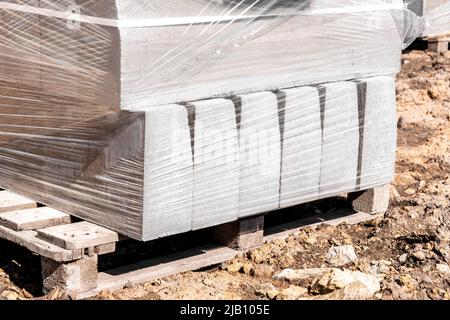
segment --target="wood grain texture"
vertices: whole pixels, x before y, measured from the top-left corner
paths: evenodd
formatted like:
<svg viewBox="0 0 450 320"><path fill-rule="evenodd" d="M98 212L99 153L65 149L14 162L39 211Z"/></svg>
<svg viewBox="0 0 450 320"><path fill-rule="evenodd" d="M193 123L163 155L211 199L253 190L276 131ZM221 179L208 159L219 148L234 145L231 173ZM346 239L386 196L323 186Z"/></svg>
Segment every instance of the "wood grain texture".
<svg viewBox="0 0 450 320"><path fill-rule="evenodd" d="M38 207L36 202L29 199L8 191L0 191L0 213L14 211L24 209L34 208Z"/></svg>
<svg viewBox="0 0 450 320"><path fill-rule="evenodd" d="M118 241L118 234L105 228L86 222L79 222L70 224L51 227L38 230L37 231L39 237L62 248L70 250L82 249L112 243Z"/></svg>
<svg viewBox="0 0 450 320"><path fill-rule="evenodd" d="M18 211L14 211L0 214L0 225L10 228L17 231L26 230L31 230L49 227L63 224L67 224L71 222L70 216L57 210L47 207L38 207L40 208L27 209Z"/></svg>
<svg viewBox="0 0 450 320"><path fill-rule="evenodd" d="M33 231L15 231L11 229L6 227L0 226L0 238L14 243L19 245L39 255L56 261L63 262L72 261L83 258L83 254L82 250L67 250L55 245L48 242L37 237L37 232Z"/></svg>

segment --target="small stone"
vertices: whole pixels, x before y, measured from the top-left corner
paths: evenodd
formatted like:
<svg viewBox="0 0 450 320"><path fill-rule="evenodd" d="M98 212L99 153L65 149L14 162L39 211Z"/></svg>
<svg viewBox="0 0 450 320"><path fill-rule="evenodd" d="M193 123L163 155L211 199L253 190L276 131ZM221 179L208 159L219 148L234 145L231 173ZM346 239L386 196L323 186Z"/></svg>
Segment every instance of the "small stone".
<svg viewBox="0 0 450 320"><path fill-rule="evenodd" d="M422 279L422 281L423 283L428 284L433 284L433 282L431 278L432 277L426 276Z"/></svg>
<svg viewBox="0 0 450 320"><path fill-rule="evenodd" d="M241 268L243 268L243 264L238 262L234 262L226 266L226 270L231 273L236 273L240 272Z"/></svg>
<svg viewBox="0 0 450 320"><path fill-rule="evenodd" d="M416 251L412 253L412 255L416 260L420 261L424 261L426 258L425 253L422 251Z"/></svg>
<svg viewBox="0 0 450 320"><path fill-rule="evenodd" d="M369 273L374 274L385 274L389 273L390 269L391 263L392 262L384 260L381 260L377 261L372 261L371 265L369 268Z"/></svg>
<svg viewBox="0 0 450 320"><path fill-rule="evenodd" d="M275 287L270 283L264 283L255 288L255 295L259 296L260 297L264 297L268 296L268 292L273 291L277 291Z"/></svg>
<svg viewBox="0 0 450 320"><path fill-rule="evenodd" d="M400 275L398 279L398 283L402 286L405 286L412 289L418 285L417 281L414 279L408 274L403 274L405 275Z"/></svg>
<svg viewBox="0 0 450 320"><path fill-rule="evenodd" d="M263 253L259 250L258 249L250 251L248 255L250 259L251 260L256 263L259 264L263 262L264 262L265 258Z"/></svg>
<svg viewBox="0 0 450 320"><path fill-rule="evenodd" d="M6 299L9 300L17 300L19 298L19 294L16 292L9 290L5 290L7 291L2 292L1 296Z"/></svg>
<svg viewBox="0 0 450 320"><path fill-rule="evenodd" d="M444 273L450 273L450 267L446 264L437 264L436 267L439 272Z"/></svg>
<svg viewBox="0 0 450 320"><path fill-rule="evenodd" d="M416 193L416 191L414 189L410 188L407 189L403 192L407 195L412 195Z"/></svg>
<svg viewBox="0 0 450 320"><path fill-rule="evenodd" d="M268 299L272 300L276 299L279 294L279 291L274 289L272 290L267 291L266 295Z"/></svg>
<svg viewBox="0 0 450 320"><path fill-rule="evenodd" d="M49 300L54 300L58 299L58 298L60 294L60 289L57 287L50 291L51 292L47 294L46 298Z"/></svg>
<svg viewBox="0 0 450 320"><path fill-rule="evenodd" d="M278 294L277 299L278 300L298 300L299 298L304 296L308 294L308 290L305 288L293 285L290 286L290 287L283 290Z"/></svg>
<svg viewBox="0 0 450 320"><path fill-rule="evenodd" d="M423 180L421 180L419 184L420 189L421 188L424 188L426 186L426 182Z"/></svg>
<svg viewBox="0 0 450 320"><path fill-rule="evenodd" d="M329 293L336 290L341 289L354 282L358 282L362 284L369 289L372 295L381 290L380 278L376 276L356 271L350 271L346 270L344 271L337 269L333 269L332 271L324 275L312 285L311 292L315 293L324 294Z"/></svg>
<svg viewBox="0 0 450 320"><path fill-rule="evenodd" d="M377 293L374 295L374 299L375 298L379 300L382 300L383 296L383 294L381 293Z"/></svg>
<svg viewBox="0 0 450 320"><path fill-rule="evenodd" d="M245 263L243 266L241 271L245 274L249 275L253 273L254 269L253 270L253 265L250 263Z"/></svg>
<svg viewBox="0 0 450 320"><path fill-rule="evenodd" d="M398 258L399 263L402 264L406 263L408 256L409 255L405 253L401 255Z"/></svg>
<svg viewBox="0 0 450 320"><path fill-rule="evenodd" d="M279 273L273 276L273 279L278 280L284 281L293 282L315 278L320 277L326 273L331 271L333 269L329 268L310 268L308 269L296 269L298 270L290 269L286 269Z"/></svg>
<svg viewBox="0 0 450 320"><path fill-rule="evenodd" d="M374 292L364 284L359 282L352 282L343 288L330 293L325 295L314 297L313 300L365 300L370 299L374 296Z"/></svg>
<svg viewBox="0 0 450 320"><path fill-rule="evenodd" d="M353 247L354 246L348 245L344 245L346 246L337 246L330 248L326 256L326 261L331 265L336 267L340 267L348 264L353 262L357 260L357 256Z"/></svg>
<svg viewBox="0 0 450 320"><path fill-rule="evenodd" d="M272 265L264 264L260 264L255 267L253 272L255 277L266 277L270 278L273 275L275 267Z"/></svg>

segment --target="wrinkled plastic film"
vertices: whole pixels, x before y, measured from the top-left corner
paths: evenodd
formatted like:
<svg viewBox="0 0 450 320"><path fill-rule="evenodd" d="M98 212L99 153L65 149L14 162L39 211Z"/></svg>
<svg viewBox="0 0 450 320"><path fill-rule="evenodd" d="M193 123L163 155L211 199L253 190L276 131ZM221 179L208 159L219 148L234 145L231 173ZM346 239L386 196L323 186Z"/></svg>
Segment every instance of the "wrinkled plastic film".
<svg viewBox="0 0 450 320"><path fill-rule="evenodd" d="M441 1L442 4L434 8L430 8L425 15L426 27L425 25L424 35L429 36L450 35L450 2L446 1Z"/></svg>
<svg viewBox="0 0 450 320"><path fill-rule="evenodd" d="M275 1L194 0L172 1L24 1L0 1L0 185L60 210L110 228L135 239L146 240L208 227L342 193L363 190L391 182L394 172L396 131L394 74L399 70L401 48L419 29L417 16L404 9L402 1L373 0L364 2L347 0Z"/></svg>

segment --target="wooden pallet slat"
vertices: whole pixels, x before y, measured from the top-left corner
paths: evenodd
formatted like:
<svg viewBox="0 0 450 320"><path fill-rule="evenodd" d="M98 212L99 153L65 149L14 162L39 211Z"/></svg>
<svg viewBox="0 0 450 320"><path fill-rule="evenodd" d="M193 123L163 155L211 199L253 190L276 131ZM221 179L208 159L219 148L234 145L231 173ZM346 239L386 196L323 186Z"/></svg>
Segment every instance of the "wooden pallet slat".
<svg viewBox="0 0 450 320"><path fill-rule="evenodd" d="M13 211L25 209L35 208L37 207L37 203L36 202L8 191L0 191L0 213L8 212Z"/></svg>
<svg viewBox="0 0 450 320"><path fill-rule="evenodd" d="M70 215L64 213L54 209L47 207L40 207L36 208L14 211L8 212L0 214L0 225L10 228L16 231L40 229L64 224L69 224L71 221Z"/></svg>
<svg viewBox="0 0 450 320"><path fill-rule="evenodd" d="M82 250L67 250L60 247L47 242L47 241L37 238L37 232L33 231L15 231L11 229L6 227L0 226L0 238L14 243L19 245L41 256L60 262L68 262L83 258L83 254Z"/></svg>
<svg viewBox="0 0 450 320"><path fill-rule="evenodd" d="M62 248L70 250L83 249L118 242L118 234L115 232L100 226L87 222L81 222L51 227L37 230L39 238L43 239Z"/></svg>
<svg viewBox="0 0 450 320"><path fill-rule="evenodd" d="M78 298L84 298L95 295L102 290L116 290L122 288L128 283L138 284L171 275L175 274L199 269L213 265L219 264L234 258L240 251L218 245L208 245L192 249L166 256L142 261L138 263L99 273L98 278L98 286L95 290L81 294Z"/></svg>

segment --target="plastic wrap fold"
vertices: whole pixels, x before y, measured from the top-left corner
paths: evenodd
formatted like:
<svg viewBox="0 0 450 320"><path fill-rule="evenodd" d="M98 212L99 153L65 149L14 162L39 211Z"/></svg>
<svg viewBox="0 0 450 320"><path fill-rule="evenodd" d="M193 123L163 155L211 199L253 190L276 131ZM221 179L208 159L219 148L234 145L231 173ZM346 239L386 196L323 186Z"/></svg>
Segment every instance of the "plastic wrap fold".
<svg viewBox="0 0 450 320"><path fill-rule="evenodd" d="M394 173L396 130L394 74L399 70L401 48L422 32L426 21L405 8L403 0L164 0L137 1L119 0L13 0L0 2L0 185L60 210L110 228L135 239L146 240L208 227L345 192L357 191L389 183Z"/></svg>

